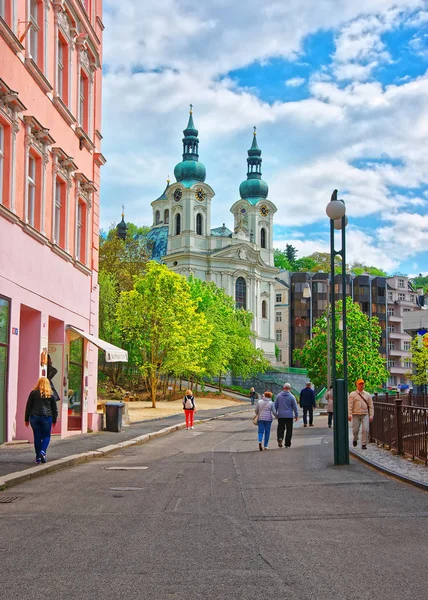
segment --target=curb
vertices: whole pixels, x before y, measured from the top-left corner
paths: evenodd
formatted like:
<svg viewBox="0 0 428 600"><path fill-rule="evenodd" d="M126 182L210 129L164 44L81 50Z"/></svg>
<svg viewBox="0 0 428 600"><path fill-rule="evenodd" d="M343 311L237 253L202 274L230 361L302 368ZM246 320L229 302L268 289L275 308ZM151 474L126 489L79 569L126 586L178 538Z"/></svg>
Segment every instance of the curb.
<svg viewBox="0 0 428 600"><path fill-rule="evenodd" d="M58 459L44 465L39 465L0 477L0 492L4 490L29 480L62 470L68 467L74 466L104 457L116 451L130 447L142 445L156 439L185 428L185 423L165 427L155 432L144 434L132 439L103 447L87 452L72 455ZM246 408L236 411L195 421L196 425L249 411Z"/></svg>
<svg viewBox="0 0 428 600"><path fill-rule="evenodd" d="M426 484L417 480L410 478L386 468L366 458L355 452L350 448L349 450L351 455L355 458L359 460L363 463L368 465L378 471L400 481L408 484L428 492L428 484Z"/></svg>

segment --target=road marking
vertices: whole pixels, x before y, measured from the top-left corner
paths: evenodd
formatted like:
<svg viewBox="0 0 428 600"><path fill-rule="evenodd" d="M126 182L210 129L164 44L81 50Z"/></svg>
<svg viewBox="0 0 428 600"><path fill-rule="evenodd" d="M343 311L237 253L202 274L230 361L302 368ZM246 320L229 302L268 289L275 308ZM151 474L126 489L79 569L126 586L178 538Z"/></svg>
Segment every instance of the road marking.
<svg viewBox="0 0 428 600"><path fill-rule="evenodd" d="M110 490L115 491L136 491L143 490L143 488L141 487L112 487L114 488L110 488Z"/></svg>
<svg viewBox="0 0 428 600"><path fill-rule="evenodd" d="M125 467L127 466L119 467L115 467L117 466L113 467L102 467L102 469L107 470L119 471L136 470L145 470L149 468L146 466L145 466Z"/></svg>

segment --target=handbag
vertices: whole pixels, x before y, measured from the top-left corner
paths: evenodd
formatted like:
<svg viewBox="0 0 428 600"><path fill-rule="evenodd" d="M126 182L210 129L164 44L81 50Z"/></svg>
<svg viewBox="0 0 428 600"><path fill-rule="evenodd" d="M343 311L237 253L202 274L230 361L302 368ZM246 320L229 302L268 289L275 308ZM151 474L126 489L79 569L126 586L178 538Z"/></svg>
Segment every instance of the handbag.
<svg viewBox="0 0 428 600"><path fill-rule="evenodd" d="M255 414L252 420L253 424L256 426L258 426L259 415L257 414Z"/></svg>

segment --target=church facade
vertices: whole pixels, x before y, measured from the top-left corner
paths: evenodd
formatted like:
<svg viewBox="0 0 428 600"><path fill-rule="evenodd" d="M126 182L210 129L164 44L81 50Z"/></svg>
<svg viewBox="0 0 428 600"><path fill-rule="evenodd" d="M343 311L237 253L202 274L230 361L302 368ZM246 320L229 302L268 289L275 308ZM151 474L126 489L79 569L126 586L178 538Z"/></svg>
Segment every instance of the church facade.
<svg viewBox="0 0 428 600"><path fill-rule="evenodd" d="M199 146L198 131L195 127L191 109L188 124L183 133L183 159L174 169L175 183L168 182L163 194L152 203L153 213L153 226L149 234L153 247L153 258L162 261L172 270L187 277L192 275L206 281L212 281L235 299L236 306L250 311L254 314L253 329L256 333L255 345L262 349L268 361L275 362L275 280L278 270L274 265L273 244L273 218L277 208L268 198L268 185L262 178L261 166L262 160L255 129L247 160L247 179L240 184L239 199L229 208L234 218L234 230L230 231L225 225L212 228L211 212L215 205L213 188L206 182L206 168L199 160Z"/></svg>

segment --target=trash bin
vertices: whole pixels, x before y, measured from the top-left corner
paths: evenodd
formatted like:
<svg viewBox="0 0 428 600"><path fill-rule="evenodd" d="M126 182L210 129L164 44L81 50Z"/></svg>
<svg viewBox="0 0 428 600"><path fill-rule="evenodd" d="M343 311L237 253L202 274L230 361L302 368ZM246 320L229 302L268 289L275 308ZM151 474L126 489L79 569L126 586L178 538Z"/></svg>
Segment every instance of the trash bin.
<svg viewBox="0 0 428 600"><path fill-rule="evenodd" d="M122 428L122 412L125 405L123 402L114 401L110 401L105 404L106 425L105 430L111 432L120 432Z"/></svg>

